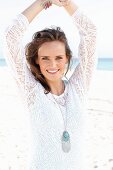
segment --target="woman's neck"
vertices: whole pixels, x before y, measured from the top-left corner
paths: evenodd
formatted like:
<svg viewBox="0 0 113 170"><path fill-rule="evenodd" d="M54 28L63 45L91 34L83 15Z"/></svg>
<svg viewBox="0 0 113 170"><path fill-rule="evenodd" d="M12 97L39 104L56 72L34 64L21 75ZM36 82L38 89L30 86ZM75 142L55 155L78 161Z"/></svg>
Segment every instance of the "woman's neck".
<svg viewBox="0 0 113 170"><path fill-rule="evenodd" d="M59 96L60 95L64 92L65 88L65 85L63 81L62 80L58 82L53 82L49 83L49 85L51 89L51 93Z"/></svg>

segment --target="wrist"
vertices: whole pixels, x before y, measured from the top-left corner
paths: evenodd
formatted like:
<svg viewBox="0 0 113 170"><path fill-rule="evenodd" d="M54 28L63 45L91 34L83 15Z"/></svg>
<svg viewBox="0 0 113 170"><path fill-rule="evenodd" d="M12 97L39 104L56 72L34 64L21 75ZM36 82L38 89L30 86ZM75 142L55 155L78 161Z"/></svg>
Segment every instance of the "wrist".
<svg viewBox="0 0 113 170"><path fill-rule="evenodd" d="M70 5L71 1L72 0L59 0L62 4L64 8Z"/></svg>
<svg viewBox="0 0 113 170"><path fill-rule="evenodd" d="M42 10L44 9L42 5L42 2L44 1L40 0L36 0L35 2L37 3L37 7L41 8L39 9Z"/></svg>
<svg viewBox="0 0 113 170"><path fill-rule="evenodd" d="M78 6L71 0L69 0L67 4L67 5L64 6L64 9L70 14L68 15L73 15L74 13L78 8Z"/></svg>

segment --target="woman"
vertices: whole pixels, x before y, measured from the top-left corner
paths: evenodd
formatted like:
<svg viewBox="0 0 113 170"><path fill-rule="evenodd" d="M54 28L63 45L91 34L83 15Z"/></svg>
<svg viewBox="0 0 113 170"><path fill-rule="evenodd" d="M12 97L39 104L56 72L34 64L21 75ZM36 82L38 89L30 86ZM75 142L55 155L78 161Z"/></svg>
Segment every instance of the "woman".
<svg viewBox="0 0 113 170"><path fill-rule="evenodd" d="M30 163L29 170L83 170L85 167L85 152L84 123L84 105L91 80L93 71L95 66L95 55L96 33L96 27L80 10L74 2L68 0L64 1L52 0L53 1L36 0L34 3L21 13L13 23L7 30L5 36L7 58L8 62L12 69L15 78L25 98L30 117L31 135L31 144ZM69 79L65 81L63 80L68 70L72 54L63 31L59 28L49 29L45 29L34 34L32 41L26 46L26 50L20 45L25 32L29 24L40 12L52 5L53 4L64 7L77 27L80 35L80 42L78 52L79 62L72 75Z"/></svg>

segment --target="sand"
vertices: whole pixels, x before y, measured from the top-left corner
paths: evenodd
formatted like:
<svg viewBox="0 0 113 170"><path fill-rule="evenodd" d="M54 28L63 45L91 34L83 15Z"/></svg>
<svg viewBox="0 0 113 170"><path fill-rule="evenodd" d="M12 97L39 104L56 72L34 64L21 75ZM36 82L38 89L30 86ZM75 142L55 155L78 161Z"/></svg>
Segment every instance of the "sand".
<svg viewBox="0 0 113 170"><path fill-rule="evenodd" d="M27 116L25 115L23 107L18 91L17 87L7 68L8 67L1 67L0 70L0 170L27 170L28 150L29 141L28 143L29 136L28 133L29 129ZM96 169L101 170L113 170L113 71L96 71L89 94L88 103L87 119L88 123L88 132L86 136L89 146L90 154L88 158L88 162L90 165L90 170Z"/></svg>

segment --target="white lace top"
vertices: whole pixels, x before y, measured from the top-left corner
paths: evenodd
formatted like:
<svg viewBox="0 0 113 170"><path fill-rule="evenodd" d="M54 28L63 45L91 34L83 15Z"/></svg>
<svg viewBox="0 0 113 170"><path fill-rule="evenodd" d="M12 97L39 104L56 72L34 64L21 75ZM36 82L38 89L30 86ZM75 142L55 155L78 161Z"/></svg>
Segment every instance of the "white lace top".
<svg viewBox="0 0 113 170"><path fill-rule="evenodd" d="M55 96L55 101L51 93L47 94L44 94L44 89L40 83L35 80L26 62L24 49L21 44L22 39L27 28L29 24L27 19L24 15L20 14L10 27L9 26L6 32L5 37L5 54L8 65L10 66L14 77L17 83L25 97L29 112L31 131L31 147L30 158L29 170L81 170L85 169L85 159L87 159L86 149L84 134L84 125L85 117L83 102L86 96L85 94L88 90L92 75L95 65L95 55L96 33L96 27L79 9L73 14L72 18L74 23L77 27L80 35L79 54L79 63L66 85L65 90L63 94L59 96ZM71 145L71 149L69 153L63 153L61 145L61 139L62 133L64 129L64 121L67 116L67 129L70 134ZM66 99L66 106L65 103L65 97ZM62 111L61 115L60 107Z"/></svg>

